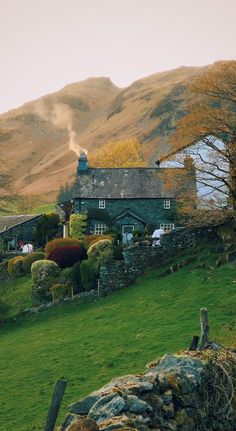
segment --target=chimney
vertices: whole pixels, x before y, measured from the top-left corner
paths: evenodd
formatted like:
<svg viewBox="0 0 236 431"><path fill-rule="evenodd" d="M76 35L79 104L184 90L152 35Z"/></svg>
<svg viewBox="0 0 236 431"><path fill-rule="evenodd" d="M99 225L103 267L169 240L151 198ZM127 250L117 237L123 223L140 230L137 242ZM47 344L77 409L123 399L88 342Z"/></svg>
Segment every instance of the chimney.
<svg viewBox="0 0 236 431"><path fill-rule="evenodd" d="M82 152L79 157L78 162L78 174L80 175L82 173L86 173L88 169L88 162L87 155L83 152Z"/></svg>

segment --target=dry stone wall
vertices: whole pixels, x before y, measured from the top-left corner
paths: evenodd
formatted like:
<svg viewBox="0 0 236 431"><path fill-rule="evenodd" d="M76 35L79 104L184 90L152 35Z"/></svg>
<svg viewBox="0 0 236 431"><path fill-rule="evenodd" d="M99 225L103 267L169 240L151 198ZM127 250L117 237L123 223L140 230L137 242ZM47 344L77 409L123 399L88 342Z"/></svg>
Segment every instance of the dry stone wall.
<svg viewBox="0 0 236 431"><path fill-rule="evenodd" d="M159 359L148 365L145 373L136 375L129 375L113 379L112 381L93 393L69 406L69 413L59 431L86 431L86 427L82 426L84 420L93 420L96 428L102 431L124 430L157 431L232 431L236 429L236 410L229 407L227 397L220 408L216 401L214 407L209 401L214 390L214 400L219 400L223 397L220 387L212 387L212 377L213 371L200 352L193 352L180 355L166 354L163 358Z"/></svg>
<svg viewBox="0 0 236 431"><path fill-rule="evenodd" d="M100 294L105 295L111 291L126 287L130 285L149 268L162 266L165 263L172 257L178 255L179 252L185 249L196 246L199 242L203 240L211 244L217 244L218 249L220 246L223 252L228 245L224 241L219 234L219 229L224 228L227 224L232 225L232 220L223 223L209 226L204 226L196 228L180 228L162 236L161 241L161 246L154 247L142 244L129 247L123 251L124 261L113 261L102 267L100 271Z"/></svg>

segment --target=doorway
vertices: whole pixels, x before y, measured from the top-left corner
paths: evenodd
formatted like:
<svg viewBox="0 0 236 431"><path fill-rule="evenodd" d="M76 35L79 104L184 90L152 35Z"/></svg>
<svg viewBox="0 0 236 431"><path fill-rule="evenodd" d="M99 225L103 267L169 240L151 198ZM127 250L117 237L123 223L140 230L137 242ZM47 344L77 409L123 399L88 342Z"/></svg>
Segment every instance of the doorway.
<svg viewBox="0 0 236 431"><path fill-rule="evenodd" d="M127 235L128 233L132 233L134 230L135 226L130 224L125 224L127 225L122 225L122 242L126 244L127 242Z"/></svg>

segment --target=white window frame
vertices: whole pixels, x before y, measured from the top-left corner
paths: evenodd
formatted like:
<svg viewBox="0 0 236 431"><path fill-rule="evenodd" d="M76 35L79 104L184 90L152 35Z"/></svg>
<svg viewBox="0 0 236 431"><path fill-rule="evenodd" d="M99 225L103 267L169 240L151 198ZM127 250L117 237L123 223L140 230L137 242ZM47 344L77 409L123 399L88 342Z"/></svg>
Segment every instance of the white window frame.
<svg viewBox="0 0 236 431"><path fill-rule="evenodd" d="M105 224L95 224L94 227L94 234L98 235L102 235L105 231L106 233L107 228L107 225Z"/></svg>
<svg viewBox="0 0 236 431"><path fill-rule="evenodd" d="M164 223L160 224L160 229L164 229L165 233L166 232L173 230L175 227L176 226L172 223Z"/></svg>
<svg viewBox="0 0 236 431"><path fill-rule="evenodd" d="M105 209L106 205L106 203L104 199L100 199L99 202L99 209Z"/></svg>
<svg viewBox="0 0 236 431"><path fill-rule="evenodd" d="M171 205L171 203L170 199L164 199L164 206L163 204L164 208L165 209L170 209Z"/></svg>

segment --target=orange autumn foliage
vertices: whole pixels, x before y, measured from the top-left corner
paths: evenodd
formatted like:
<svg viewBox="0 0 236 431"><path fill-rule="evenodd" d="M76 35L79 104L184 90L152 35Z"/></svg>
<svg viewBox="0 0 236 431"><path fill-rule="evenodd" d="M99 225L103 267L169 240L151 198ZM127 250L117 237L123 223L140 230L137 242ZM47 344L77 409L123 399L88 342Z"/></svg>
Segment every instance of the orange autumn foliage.
<svg viewBox="0 0 236 431"><path fill-rule="evenodd" d="M105 146L89 156L89 165L92 167L117 168L142 167L148 166L144 159L143 147L141 143L135 138L122 139L124 140L109 141Z"/></svg>

